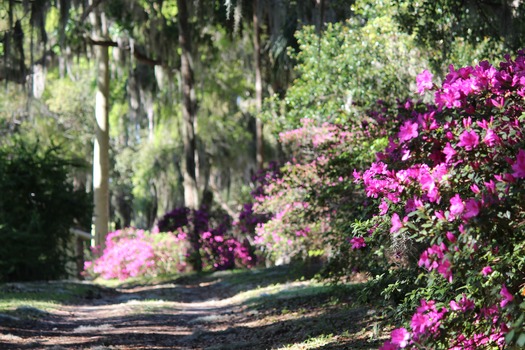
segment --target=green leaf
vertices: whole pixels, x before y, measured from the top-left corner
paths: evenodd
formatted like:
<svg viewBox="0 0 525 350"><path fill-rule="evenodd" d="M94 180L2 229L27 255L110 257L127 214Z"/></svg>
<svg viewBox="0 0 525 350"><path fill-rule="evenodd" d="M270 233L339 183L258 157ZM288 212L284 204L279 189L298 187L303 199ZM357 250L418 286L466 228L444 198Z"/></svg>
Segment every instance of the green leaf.
<svg viewBox="0 0 525 350"><path fill-rule="evenodd" d="M523 347L525 344L525 333L521 333L516 343L519 347Z"/></svg>
<svg viewBox="0 0 525 350"><path fill-rule="evenodd" d="M511 343L512 340L515 334L515 330L513 329L505 336L505 340L507 344Z"/></svg>
<svg viewBox="0 0 525 350"><path fill-rule="evenodd" d="M525 318L525 314L522 313L520 317L518 319L514 324L514 327L518 328L522 325Z"/></svg>

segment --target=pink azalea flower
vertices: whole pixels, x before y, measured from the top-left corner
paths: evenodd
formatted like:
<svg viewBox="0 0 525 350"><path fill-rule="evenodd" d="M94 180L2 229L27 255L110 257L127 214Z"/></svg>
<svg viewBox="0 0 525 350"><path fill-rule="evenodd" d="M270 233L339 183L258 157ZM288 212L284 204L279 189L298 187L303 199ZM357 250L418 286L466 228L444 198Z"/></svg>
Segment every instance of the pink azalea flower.
<svg viewBox="0 0 525 350"><path fill-rule="evenodd" d="M456 311L461 310L461 307L456 303L457 302L453 300L451 301L450 302L450 306L451 310Z"/></svg>
<svg viewBox="0 0 525 350"><path fill-rule="evenodd" d="M521 149L520 149L517 156L516 161L512 166L512 168L514 171L513 175L518 178L524 178L525 176L525 150Z"/></svg>
<svg viewBox="0 0 525 350"><path fill-rule="evenodd" d="M443 221L447 220L446 219L442 211L436 210L434 213L437 219Z"/></svg>
<svg viewBox="0 0 525 350"><path fill-rule="evenodd" d="M420 208L424 207L423 202L419 198L414 196L413 198L410 198L406 201L405 210L408 213L410 213L417 210L419 208Z"/></svg>
<svg viewBox="0 0 525 350"><path fill-rule="evenodd" d="M402 224L408 221L408 217L404 217L403 222L401 221L399 215L396 213L394 213L391 219L391 222L392 226L390 230L390 233L395 233L404 226Z"/></svg>
<svg viewBox="0 0 525 350"><path fill-rule="evenodd" d="M505 101L503 97L501 96L497 98L492 98L488 99L488 103L492 104L494 107L498 108L502 108L504 105Z"/></svg>
<svg viewBox="0 0 525 350"><path fill-rule="evenodd" d="M493 271L491 267L489 266L484 267L481 271L481 273L485 276L486 276L492 273Z"/></svg>
<svg viewBox="0 0 525 350"><path fill-rule="evenodd" d="M499 138L496 134L492 129L487 129L485 137L483 138L483 142L489 146L491 147L495 145L495 144L499 142Z"/></svg>
<svg viewBox="0 0 525 350"><path fill-rule="evenodd" d="M379 206L380 211L380 215L384 215L388 212L389 206L387 202L383 200Z"/></svg>
<svg viewBox="0 0 525 350"><path fill-rule="evenodd" d="M433 168L432 175L434 179L438 182L441 182L446 175L448 174L448 170L446 164L442 163Z"/></svg>
<svg viewBox="0 0 525 350"><path fill-rule="evenodd" d="M398 346L393 344L389 341L386 342L382 345L379 350L398 350Z"/></svg>
<svg viewBox="0 0 525 350"><path fill-rule="evenodd" d="M450 208L450 214L456 217L463 213L464 209L465 211L465 206L459 194L457 194L449 200L451 205Z"/></svg>
<svg viewBox="0 0 525 350"><path fill-rule="evenodd" d="M352 245L351 249L352 248L354 250L366 247L366 245L365 241L363 237L355 237L351 239L350 242Z"/></svg>
<svg viewBox="0 0 525 350"><path fill-rule="evenodd" d="M456 154L457 153L451 145L450 142L447 142L447 143L444 149L443 150L444 155L445 153L446 159L445 157L446 162L450 162L452 159Z"/></svg>
<svg viewBox="0 0 525 350"><path fill-rule="evenodd" d="M432 80L433 76L434 75L427 70L424 70L423 72L418 75L417 74L416 81L417 85L418 93L422 95L425 91L426 90L431 90L433 86Z"/></svg>
<svg viewBox="0 0 525 350"><path fill-rule="evenodd" d="M445 258L445 254L447 251L447 247L442 243L439 245L433 245L422 253L418 262L418 266L427 268L430 271L435 270L451 283L452 281L452 272L451 265L450 261Z"/></svg>
<svg viewBox="0 0 525 350"><path fill-rule="evenodd" d="M408 141L409 140L418 136L418 125L417 123L413 123L409 121L405 121L403 125L400 128L398 135L400 142Z"/></svg>
<svg viewBox="0 0 525 350"><path fill-rule="evenodd" d="M448 85L446 88L444 84L443 89L435 93L435 101L438 106L441 107L445 106L449 108L457 107L461 107L461 100L460 102L461 95L459 91L455 88Z"/></svg>
<svg viewBox="0 0 525 350"><path fill-rule="evenodd" d="M411 154L410 150L406 149L403 149L402 154L402 160L405 161L409 159L411 155Z"/></svg>
<svg viewBox="0 0 525 350"><path fill-rule="evenodd" d="M437 272L441 274L449 283L452 283L453 276L452 275L451 264L448 259L443 259L442 261L437 264L439 264L437 270Z"/></svg>
<svg viewBox="0 0 525 350"><path fill-rule="evenodd" d="M494 181L492 180L488 181L490 182L484 182L484 184L489 193L495 194L496 192L496 185Z"/></svg>
<svg viewBox="0 0 525 350"><path fill-rule="evenodd" d="M473 301L467 298L466 297L464 293L463 296L461 300L457 304L455 300L450 301L450 306L453 311L459 311L463 312L474 309L475 305Z"/></svg>
<svg viewBox="0 0 525 350"><path fill-rule="evenodd" d="M470 128L471 124L472 126L472 121L471 117L466 117L468 118L464 118L462 121L464 128L466 129Z"/></svg>
<svg viewBox="0 0 525 350"><path fill-rule="evenodd" d="M418 307L417 310L418 313L425 313L423 312L429 311L436 312L437 310L435 306L435 301L431 300L427 302L426 300L422 299L420 301L421 306Z"/></svg>
<svg viewBox="0 0 525 350"><path fill-rule="evenodd" d="M414 314L411 320L411 327L415 335L425 333L426 328L429 326L430 322L429 318L427 315L417 312L419 313Z"/></svg>
<svg viewBox="0 0 525 350"><path fill-rule="evenodd" d="M466 209L463 218L467 220L477 216L479 214L481 207L481 203L478 201L474 199L470 199L466 201L465 206Z"/></svg>
<svg viewBox="0 0 525 350"><path fill-rule="evenodd" d="M421 171L421 174L419 180L422 190L426 190L427 192L431 192L435 187L435 183L433 178L428 171Z"/></svg>
<svg viewBox="0 0 525 350"><path fill-rule="evenodd" d="M456 242L456 238L454 234L451 232L447 232L446 235L447 239L451 242L453 243Z"/></svg>
<svg viewBox="0 0 525 350"><path fill-rule="evenodd" d="M355 169L353 171L354 182L357 182L362 179L361 173L359 172Z"/></svg>
<svg viewBox="0 0 525 350"><path fill-rule="evenodd" d="M513 301L514 297L508 290L505 284L504 284L501 289L500 294L502 297L502 302L501 300L500 305L502 308L504 307L508 304Z"/></svg>
<svg viewBox="0 0 525 350"><path fill-rule="evenodd" d="M457 146L463 147L468 151L469 151L475 148L479 143L479 137L477 133L473 130L469 131L465 131L459 136L460 141Z"/></svg>
<svg viewBox="0 0 525 350"><path fill-rule="evenodd" d="M426 169L425 170L421 170L419 180L421 187L422 190L426 190L427 192L427 199L431 202L436 202L440 199L439 192L434 181L434 179Z"/></svg>
<svg viewBox="0 0 525 350"><path fill-rule="evenodd" d="M410 333L404 328L397 328L399 329L394 329L391 334L391 342L401 348L405 348L408 344L408 342L410 338Z"/></svg>
<svg viewBox="0 0 525 350"><path fill-rule="evenodd" d="M418 266L424 266L428 268L430 268L431 264L431 260L429 258L429 252L430 251L426 250L420 255L420 258L418 262Z"/></svg>

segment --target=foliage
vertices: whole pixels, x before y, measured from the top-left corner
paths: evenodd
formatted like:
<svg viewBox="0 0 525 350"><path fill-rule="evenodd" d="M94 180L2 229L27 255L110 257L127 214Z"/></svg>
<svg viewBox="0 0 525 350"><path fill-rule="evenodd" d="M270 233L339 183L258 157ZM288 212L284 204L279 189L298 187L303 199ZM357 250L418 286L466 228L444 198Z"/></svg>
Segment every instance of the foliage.
<svg viewBox="0 0 525 350"><path fill-rule="evenodd" d="M362 123L351 126L345 126L326 123L319 123L309 119L303 119L301 128L280 133L280 140L286 147L292 158L283 167L266 173L261 182L261 186L253 193L255 199L254 212L267 217L266 221L262 221L257 225L255 241L271 261L281 263L297 259L306 259L313 256L326 256L334 263L348 247L348 218L359 217L363 211L362 198L356 191L349 177L352 168L370 164L375 150L379 150L382 143L380 136L374 143L367 140L372 135L363 133L362 125L368 125L367 118L363 118ZM371 133L377 135L377 131Z"/></svg>
<svg viewBox="0 0 525 350"><path fill-rule="evenodd" d="M205 269L218 270L222 270L231 269L236 267L251 267L255 265L256 261L255 255L246 235L233 236L231 231L238 231L242 232L243 228L237 229L232 228L231 219L228 215L219 211L210 210L205 207L195 210L183 207L179 207L167 213L159 219L157 227L161 231L173 231L181 229L188 233L188 237L192 250L189 256L190 259L197 259L194 255L198 254L198 258L202 260ZM241 223L235 223L236 227Z"/></svg>
<svg viewBox="0 0 525 350"><path fill-rule="evenodd" d="M0 222L0 235L2 242L0 249L0 280L32 280L53 279L65 277L67 257L66 248L71 238L69 230L76 225L89 228L91 215L89 201L84 189L74 189L67 172L81 164L60 156L60 150L52 148L48 149L36 144L16 140L12 142L5 142L0 149Z"/></svg>
<svg viewBox="0 0 525 350"><path fill-rule="evenodd" d="M268 216L268 221L257 224L255 242L265 254L268 259L279 264L288 263L293 259L305 259L310 255L321 255L325 252L319 237L329 229L328 223L323 216L310 216L306 214L309 209L307 198L311 186L322 183L315 171L316 167L324 165L326 159L319 157L319 163L314 159L298 160L286 163L278 172L267 171L263 179L263 186L254 193L255 204L254 209L256 214ZM315 130L314 134L320 135L324 130ZM299 129L291 132L303 131ZM305 120L305 124L311 122ZM306 138L306 142L312 140Z"/></svg>
<svg viewBox="0 0 525 350"><path fill-rule="evenodd" d="M257 261L248 240L240 241L231 235L230 231L232 227L230 217L220 212L208 210L202 206L198 211L179 206L161 217L152 232L134 228L127 228L109 233L106 239L106 248L100 257L92 261L87 262L85 268L87 273L92 276L100 276L106 279L117 278L123 280L132 277L149 277L167 274L172 274L189 270L197 253L207 270L225 270L241 266L250 268ZM198 246L193 243L191 235L196 235L198 239ZM243 229L236 229L242 232Z"/></svg>
<svg viewBox="0 0 525 350"><path fill-rule="evenodd" d="M177 134L174 123L165 122L157 127L156 136L153 142L142 142L134 147L130 146L115 155L118 164L117 170L121 170L118 177L121 181L122 186L129 186L133 198L132 205L134 216L134 224L140 227L152 227L155 219L159 214L180 203L182 195L180 173L180 157L176 155L180 153L182 148L177 139L172 136Z"/></svg>
<svg viewBox="0 0 525 350"><path fill-rule="evenodd" d="M60 77L56 69L49 72L46 78L46 85L41 100L30 100L34 108L41 110L43 118L35 118L27 126L28 133L32 131L43 141L49 140L64 147L64 151L68 155L91 160L91 135L93 131L93 107L94 93L92 87L91 67L86 60L79 60L76 66L74 80L69 77ZM31 130L35 126L35 122L39 126L38 130Z"/></svg>
<svg viewBox="0 0 525 350"><path fill-rule="evenodd" d="M425 56L418 51L411 36L401 31L391 15L395 9L390 1L381 2L384 6L371 6L365 1L358 1L352 7L356 15L346 22L327 25L320 38L314 26L306 26L296 33L300 51L292 55L297 62L295 70L298 77L281 100L276 94L265 102L266 119L278 132L300 127L300 120L304 118L341 124L359 117L378 100L394 101L397 97L407 95L417 73L425 67Z"/></svg>
<svg viewBox="0 0 525 350"><path fill-rule="evenodd" d="M479 1L471 0L464 1L454 0L425 0L416 2L403 0L393 0L396 9L394 17L403 31L414 35L419 47L426 52L430 52L429 60L435 70L440 71L446 68L445 63L452 61L462 65L470 65L476 60L488 59L493 60L498 58L504 52L508 50L516 50L523 47L523 12L525 8L523 3L505 0L498 2ZM462 50L470 53L464 56L466 61L457 61L458 55Z"/></svg>
<svg viewBox="0 0 525 350"><path fill-rule="evenodd" d="M166 274L174 274L186 270L186 253L188 249L185 239L187 235L181 230L173 232L155 233L133 228L127 228L109 233L106 238L106 246L101 256L93 261L87 261L84 268L88 274L94 276L99 275L106 279L118 278L124 280L130 277L145 276L156 276Z"/></svg>
<svg viewBox="0 0 525 350"><path fill-rule="evenodd" d="M405 326L393 330L391 339L382 348L427 347L438 349L473 349L483 347L502 348L507 345L522 347L525 341L524 316L524 275L523 182L525 175L525 141L523 137L525 82L525 53L520 52L514 61L508 55L497 68L484 61L475 66L456 69L452 66L442 85L438 87L432 83L432 76L427 70L417 77L418 89L422 95L427 90L435 90L435 102L426 104L409 100L377 118L390 132L388 146L367 170L354 173L355 180L361 184L375 209L375 217L354 226L353 250L356 254L354 263L365 269L367 262L374 261L383 266L383 275L377 277L387 282L382 294L392 302L391 316Z"/></svg>

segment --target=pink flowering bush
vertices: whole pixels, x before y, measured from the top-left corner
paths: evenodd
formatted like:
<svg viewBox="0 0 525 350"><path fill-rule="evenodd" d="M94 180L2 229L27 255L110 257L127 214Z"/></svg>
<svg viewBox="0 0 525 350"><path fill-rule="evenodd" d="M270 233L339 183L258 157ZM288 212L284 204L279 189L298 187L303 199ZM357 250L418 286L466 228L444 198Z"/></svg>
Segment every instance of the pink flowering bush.
<svg viewBox="0 0 525 350"><path fill-rule="evenodd" d="M241 237L243 230L257 222L257 218L250 217L247 212L242 215L238 223L232 227L230 218L225 214L217 212L212 212L203 207L198 210L191 210L183 207L172 210L159 219L158 224L151 232L133 228L127 228L109 233L106 238L106 247L99 258L86 262L85 267L85 272L93 277L98 276L107 279L117 278L123 280L132 277L171 274L192 270L192 261L197 253L204 269L211 270L218 270L231 269L237 267L251 267L255 265L256 261L252 246L247 239L242 240L234 237L233 231L242 231L236 236ZM198 238L197 245L190 240L190 234L194 234Z"/></svg>
<svg viewBox="0 0 525 350"><path fill-rule="evenodd" d="M101 256L94 260L85 262L85 272L93 277L100 276L105 279L117 279L124 280L131 277L144 276L154 276L171 273L177 273L186 270L186 255L187 249L186 234L180 230L173 233L153 233L133 228L127 228L108 233L106 240L106 246Z"/></svg>
<svg viewBox="0 0 525 350"><path fill-rule="evenodd" d="M326 220L322 222L309 215L310 210L309 204L305 199L308 189L301 186L317 182L314 163L302 164L288 162L282 167L279 178L261 187L254 195L255 202L253 208L255 213L266 216L266 220L259 222L255 228L254 242L263 253L266 259L272 262L287 263L294 260L307 258L313 252L321 249L319 236L323 231L328 229Z"/></svg>
<svg viewBox="0 0 525 350"><path fill-rule="evenodd" d="M203 206L197 210L191 210L184 207L176 208L162 216L158 222L158 228L162 231L170 231L183 230L188 233L186 240L191 248L188 252L188 260L194 265L195 260L200 261L201 269L216 270L232 269L236 267L254 267L256 260L253 249L248 239L249 231L258 221L257 216L252 215L251 206L245 207L237 222L232 225L231 218L223 212L211 210Z"/></svg>
<svg viewBox="0 0 525 350"><path fill-rule="evenodd" d="M382 349L420 348L443 349L467 349L517 347L525 347L525 225L525 137L524 133L525 111L525 53L520 52L514 60L507 56L498 67L483 61L476 66L455 69L452 65L440 88L431 82L432 76L426 71L417 80L419 94L434 90L435 102L430 105L409 100L376 117L377 124L387 125L389 143L369 168L354 172L354 181L362 187L374 209L371 217L354 224L352 243L358 259L354 260L363 270L371 267L363 262L376 261L373 283L382 287L382 294L390 304L390 315L403 326L394 330Z"/></svg>
<svg viewBox="0 0 525 350"><path fill-rule="evenodd" d="M361 193L356 193L355 186L351 180L351 169L362 164L370 164L372 152L381 142L369 142L371 134L378 134L369 120L360 121L369 128L358 125L352 128L328 123L321 123L308 119L302 119L300 128L280 133L280 140L290 156L290 160L282 166L278 172L269 172L261 187L253 193L255 201L253 208L256 213L266 214L266 221L259 222L255 230L255 242L271 262L281 263L317 257L329 262L327 266L337 265L337 268L326 267L336 273L342 272L340 266L347 264L346 255L350 248L358 250L367 246L363 238L351 238L348 233L348 218L359 216L363 209Z"/></svg>

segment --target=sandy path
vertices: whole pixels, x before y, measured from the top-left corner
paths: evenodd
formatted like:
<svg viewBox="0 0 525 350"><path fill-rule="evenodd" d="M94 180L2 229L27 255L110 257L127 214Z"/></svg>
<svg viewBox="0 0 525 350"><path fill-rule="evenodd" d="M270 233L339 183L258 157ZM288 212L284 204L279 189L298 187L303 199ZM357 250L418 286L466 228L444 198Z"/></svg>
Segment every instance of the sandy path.
<svg viewBox="0 0 525 350"><path fill-rule="evenodd" d="M103 293L88 304L80 305L68 305L40 319L4 325L0 326L0 349L120 349L191 349L228 347L228 329L238 321L234 315L242 312L242 307L232 300L220 295L221 291L208 284L202 283L198 285L180 285L168 284L120 290L116 293Z"/></svg>
<svg viewBox="0 0 525 350"><path fill-rule="evenodd" d="M25 317L21 320L11 320L0 317L0 350L23 349L51 349L56 350L73 349L102 350L151 349L204 349L208 350L311 349L335 350L350 349L377 349L380 344L377 313L366 306L354 303L353 291L360 285L351 285L342 293L309 280L297 279L286 267L239 273L218 272L205 276L181 277L174 283L129 287L115 290L89 286L85 298L54 311L37 317ZM12 293L19 289L28 292L48 291L49 285L44 284L20 284L7 289Z"/></svg>

